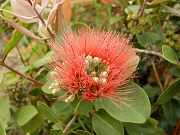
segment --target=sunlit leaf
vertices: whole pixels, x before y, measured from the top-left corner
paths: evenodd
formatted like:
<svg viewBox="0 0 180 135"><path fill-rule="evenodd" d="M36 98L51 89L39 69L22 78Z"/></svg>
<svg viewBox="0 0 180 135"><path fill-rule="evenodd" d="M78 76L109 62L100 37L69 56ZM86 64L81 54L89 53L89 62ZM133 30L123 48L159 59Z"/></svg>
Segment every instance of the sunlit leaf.
<svg viewBox="0 0 180 135"><path fill-rule="evenodd" d="M179 62L178 58L176 54L173 49L169 46L165 45L163 45L162 48L163 57L168 61L174 64L178 64Z"/></svg>
<svg viewBox="0 0 180 135"><path fill-rule="evenodd" d="M4 128L2 123L1 122L0 120L0 135L6 135L6 133L5 128Z"/></svg>
<svg viewBox="0 0 180 135"><path fill-rule="evenodd" d="M11 38L7 44L3 52L3 56L4 54L6 56L19 42L22 38L23 36L21 33L15 30L13 33L12 37Z"/></svg>

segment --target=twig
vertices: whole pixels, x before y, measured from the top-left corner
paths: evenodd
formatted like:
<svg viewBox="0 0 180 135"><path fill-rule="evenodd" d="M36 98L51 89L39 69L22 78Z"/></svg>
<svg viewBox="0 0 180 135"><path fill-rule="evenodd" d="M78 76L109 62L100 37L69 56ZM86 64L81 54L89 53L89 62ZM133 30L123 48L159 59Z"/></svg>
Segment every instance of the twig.
<svg viewBox="0 0 180 135"><path fill-rule="evenodd" d="M40 85L38 86L42 86L44 85L40 82L28 76L27 75L16 70L11 67L3 62L4 61L0 61L0 65L7 68L8 69L23 77L26 78L35 84Z"/></svg>
<svg viewBox="0 0 180 135"><path fill-rule="evenodd" d="M34 5L34 10L36 13L38 17L44 26L45 28L46 26L46 24L44 20L38 12L35 7ZM47 30L50 35L52 39L54 39L54 35L53 34L49 28L48 26L47 29Z"/></svg>
<svg viewBox="0 0 180 135"><path fill-rule="evenodd" d="M142 4L141 8L139 12L139 17L138 15L139 18L143 16L146 4L146 0L144 0L143 5Z"/></svg>
<svg viewBox="0 0 180 135"><path fill-rule="evenodd" d="M73 117L69 122L64 129L63 133L66 133L69 129L76 119L76 118L78 115L78 113L74 113L74 116Z"/></svg>
<svg viewBox="0 0 180 135"><path fill-rule="evenodd" d="M164 58L162 54L158 52L147 50L140 49L136 49L139 53L143 53L148 54L159 56L159 57Z"/></svg>
<svg viewBox="0 0 180 135"><path fill-rule="evenodd" d="M20 57L21 62L25 65L23 66L27 66L27 65L24 61L22 56L19 50L18 46L16 46L16 49Z"/></svg>
<svg viewBox="0 0 180 135"><path fill-rule="evenodd" d="M31 0L28 0L29 3L32 7L32 3Z"/></svg>
<svg viewBox="0 0 180 135"><path fill-rule="evenodd" d="M49 100L48 100L44 94L42 94L42 97L46 102L49 107L51 104Z"/></svg>
<svg viewBox="0 0 180 135"><path fill-rule="evenodd" d="M82 127L85 131L89 131L87 129L79 117L78 116L78 120Z"/></svg>
<svg viewBox="0 0 180 135"><path fill-rule="evenodd" d="M162 94L163 92L163 86L160 80L156 67L154 63L152 62L151 61L153 69L156 79L161 91Z"/></svg>
<svg viewBox="0 0 180 135"><path fill-rule="evenodd" d="M180 131L180 117L177 122L176 126L174 130L174 134L172 135L179 135Z"/></svg>

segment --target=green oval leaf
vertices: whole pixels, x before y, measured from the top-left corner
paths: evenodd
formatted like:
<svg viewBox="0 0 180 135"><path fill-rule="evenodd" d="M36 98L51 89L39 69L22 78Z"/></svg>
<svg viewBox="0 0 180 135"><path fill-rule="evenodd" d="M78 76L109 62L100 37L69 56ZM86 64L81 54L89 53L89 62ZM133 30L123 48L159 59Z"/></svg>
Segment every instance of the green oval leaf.
<svg viewBox="0 0 180 135"><path fill-rule="evenodd" d="M52 55L53 53L54 52L51 51L47 52L45 56L44 56L40 59L36 61L32 64L33 69L37 69L41 67L46 64L50 63L52 59Z"/></svg>
<svg viewBox="0 0 180 135"><path fill-rule="evenodd" d="M96 111L100 110L98 109L103 109L101 103L97 98L93 103Z"/></svg>
<svg viewBox="0 0 180 135"><path fill-rule="evenodd" d="M172 98L173 98L176 93L180 92L180 79L177 79L174 83L169 86L159 97L156 103L157 104L163 104L170 100Z"/></svg>
<svg viewBox="0 0 180 135"><path fill-rule="evenodd" d="M172 75L176 77L180 78L180 68L173 66L175 67L173 67L169 70Z"/></svg>
<svg viewBox="0 0 180 135"><path fill-rule="evenodd" d="M2 121L7 121L10 117L9 103L9 97L7 96L3 96L5 97L1 97L0 100L0 119L4 120Z"/></svg>
<svg viewBox="0 0 180 135"><path fill-rule="evenodd" d="M103 110L99 110L99 111L93 114L92 122L93 126L93 128L98 135L123 135L124 133L123 128L121 122L115 119L109 115Z"/></svg>
<svg viewBox="0 0 180 135"><path fill-rule="evenodd" d="M150 3L147 4L152 5L160 4L169 0L154 0Z"/></svg>
<svg viewBox="0 0 180 135"><path fill-rule="evenodd" d="M171 63L176 64L180 63L179 62L178 58L176 54L173 49L169 46L165 45L162 46L162 51L164 59L165 59Z"/></svg>
<svg viewBox="0 0 180 135"><path fill-rule="evenodd" d="M36 108L34 106L30 105L25 105L27 106L22 107L19 112L17 118L17 122L19 126L23 126L24 125L31 120L34 116L38 114L38 112Z"/></svg>
<svg viewBox="0 0 180 135"><path fill-rule="evenodd" d="M128 133L128 135L166 135L164 130L158 127L153 127L149 125L148 127L146 122L146 124L139 124L125 123L126 124L122 124L125 125L126 130Z"/></svg>
<svg viewBox="0 0 180 135"><path fill-rule="evenodd" d="M180 108L179 110L180 106L180 102L173 99L168 102L162 105L162 109L163 109L164 116L168 122L169 125L174 126L175 126L177 122L180 117Z"/></svg>
<svg viewBox="0 0 180 135"><path fill-rule="evenodd" d="M41 87L41 89L44 93L48 94L52 94L52 90L50 89L49 88L49 87L51 83L47 83Z"/></svg>
<svg viewBox="0 0 180 135"><path fill-rule="evenodd" d="M74 132L78 135L92 135L92 134L86 131L81 130L77 130Z"/></svg>
<svg viewBox="0 0 180 135"><path fill-rule="evenodd" d="M37 106L39 110L46 118L52 122L56 123L56 122L60 121L58 119L58 116L50 109L52 108L49 108L46 104L39 101L38 100Z"/></svg>
<svg viewBox="0 0 180 135"><path fill-rule="evenodd" d="M151 109L150 103L148 97L145 92L141 87L134 83L131 82L126 85L128 89L131 89L131 93L128 95L120 97L121 101L117 103L114 102L106 98L103 98L101 102L102 105L106 112L116 119L123 122L140 123L144 123L150 115ZM129 99L131 100L128 100Z"/></svg>
<svg viewBox="0 0 180 135"><path fill-rule="evenodd" d="M139 45L140 43L142 47L146 48L150 45L162 39L162 38L159 34L155 33L152 33L146 32L140 35L141 34L138 34L136 35Z"/></svg>
<svg viewBox="0 0 180 135"><path fill-rule="evenodd" d="M0 120L1 125L4 127L5 130L8 126L7 123L1 119Z"/></svg>
<svg viewBox="0 0 180 135"><path fill-rule="evenodd" d="M0 135L6 135L5 129L2 122L1 121L0 119Z"/></svg>
<svg viewBox="0 0 180 135"><path fill-rule="evenodd" d="M14 30L13 34L10 40L6 46L3 51L3 55L5 55L6 56L19 42L22 38L23 36L21 33L15 30Z"/></svg>
<svg viewBox="0 0 180 135"><path fill-rule="evenodd" d="M51 129L50 131L50 135L64 135L63 132L63 130L59 130Z"/></svg>
<svg viewBox="0 0 180 135"><path fill-rule="evenodd" d="M22 126L22 129L26 132L33 133L34 132L43 124L44 120L42 116L38 113L35 117L32 118L29 122Z"/></svg>
<svg viewBox="0 0 180 135"><path fill-rule="evenodd" d="M83 101L76 98L75 99L73 102L71 102L72 109L73 107L75 111L76 111L81 115L86 115L87 116L88 115L90 111L92 106L91 107L92 103L88 101Z"/></svg>
<svg viewBox="0 0 180 135"><path fill-rule="evenodd" d="M54 103L51 108L52 108L53 112L54 112L58 115L73 115L73 110L70 105L70 104L60 101L58 101Z"/></svg>

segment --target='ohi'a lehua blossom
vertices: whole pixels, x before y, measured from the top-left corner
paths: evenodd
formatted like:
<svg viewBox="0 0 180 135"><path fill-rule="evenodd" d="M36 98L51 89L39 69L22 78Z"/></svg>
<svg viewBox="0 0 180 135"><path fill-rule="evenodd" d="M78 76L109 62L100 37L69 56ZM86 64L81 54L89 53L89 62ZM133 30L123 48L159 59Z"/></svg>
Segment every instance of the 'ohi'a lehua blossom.
<svg viewBox="0 0 180 135"><path fill-rule="evenodd" d="M102 31L98 30L92 30L82 29L75 32L64 32L62 37L60 43L55 42L51 43L51 45L54 55L52 67L53 67L53 71L50 75L50 79L53 83L49 86L53 90L63 90L67 91L65 94L67 100L73 100L75 96L84 100L94 101L96 99L100 99L103 97L110 98L114 97L115 98L123 95L123 91L119 91L117 87L123 87L127 82L131 78L135 76L131 74L135 71L139 59L136 54L137 51L129 43L129 38L120 34L109 32Z"/></svg>

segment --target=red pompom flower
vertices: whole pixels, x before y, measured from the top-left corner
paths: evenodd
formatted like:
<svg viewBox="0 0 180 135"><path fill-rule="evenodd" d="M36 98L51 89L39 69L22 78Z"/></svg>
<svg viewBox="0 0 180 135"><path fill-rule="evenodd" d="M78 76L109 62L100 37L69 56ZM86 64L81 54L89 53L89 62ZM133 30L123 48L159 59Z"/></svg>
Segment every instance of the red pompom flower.
<svg viewBox="0 0 180 135"><path fill-rule="evenodd" d="M96 98L100 99L103 97L109 98L113 97L117 97L124 94L122 91L118 91L117 87L123 87L130 78L134 77L132 74L135 70L139 59L136 55L136 50L129 43L129 38L125 38L127 37L116 33L108 32L97 30L91 30L83 29L76 32L64 32L59 43L53 42L51 45L54 52L53 65L53 72L50 76L50 80L54 83L51 86L52 89L57 90L63 90L67 91L65 95L68 98L65 98L69 100L73 99L76 95L84 100L94 101Z"/></svg>

